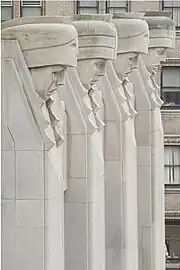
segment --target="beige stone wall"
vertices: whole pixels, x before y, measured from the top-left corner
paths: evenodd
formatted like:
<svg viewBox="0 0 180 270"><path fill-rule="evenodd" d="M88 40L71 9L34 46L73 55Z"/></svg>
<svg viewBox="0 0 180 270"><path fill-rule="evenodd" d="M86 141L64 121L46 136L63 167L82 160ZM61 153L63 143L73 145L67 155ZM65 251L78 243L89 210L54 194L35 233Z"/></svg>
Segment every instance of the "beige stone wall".
<svg viewBox="0 0 180 270"><path fill-rule="evenodd" d="M146 11L150 10L154 11L155 10L159 10L160 8L160 1L154 0L153 1L143 0L138 1L136 0L132 0L131 3L131 11L135 12L140 11Z"/></svg>
<svg viewBox="0 0 180 270"><path fill-rule="evenodd" d="M44 15L52 16L65 15L73 15L75 12L75 1L73 0L69 1L71 0L64 1L60 0L53 1L55 0L44 0ZM20 1L18 0L14 0L13 3L13 17L15 18L20 17Z"/></svg>
<svg viewBox="0 0 180 270"><path fill-rule="evenodd" d="M162 114L163 123L164 131L165 135L172 135L179 136L180 138L180 112L179 110L175 111L169 111L171 110L164 111L163 109ZM180 211L180 189L170 188L168 189L166 189L165 196L165 210L168 211ZM170 144L174 143L174 137L170 138L169 143Z"/></svg>
<svg viewBox="0 0 180 270"><path fill-rule="evenodd" d="M166 188L165 195L165 210L168 211L180 211L180 189L173 189L173 192L172 189L167 190Z"/></svg>
<svg viewBox="0 0 180 270"><path fill-rule="evenodd" d="M14 0L13 5L13 17L16 18L20 17L20 1Z"/></svg>
<svg viewBox="0 0 180 270"><path fill-rule="evenodd" d="M168 51L167 56L169 58L180 58L180 36L178 36L176 37L175 50Z"/></svg>
<svg viewBox="0 0 180 270"><path fill-rule="evenodd" d="M162 110L162 118L163 122L164 134L166 135L170 134L171 135L179 135L180 137L180 110L173 110L175 111L167 110Z"/></svg>
<svg viewBox="0 0 180 270"><path fill-rule="evenodd" d="M75 1L64 1L58 0L60 1L47 0L45 3L45 14L49 16L67 15L73 15L75 12Z"/></svg>

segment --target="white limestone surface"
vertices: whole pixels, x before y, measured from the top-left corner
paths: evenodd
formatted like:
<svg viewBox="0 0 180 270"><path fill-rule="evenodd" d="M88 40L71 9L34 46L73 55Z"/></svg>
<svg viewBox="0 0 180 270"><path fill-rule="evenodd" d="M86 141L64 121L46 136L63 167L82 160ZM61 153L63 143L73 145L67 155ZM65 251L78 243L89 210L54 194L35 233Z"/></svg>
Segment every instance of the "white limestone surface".
<svg viewBox="0 0 180 270"><path fill-rule="evenodd" d="M127 46L134 33L128 30L130 21L122 20L116 15L113 21L117 31L118 41L117 60L114 61L107 66L107 75L116 98L120 113L120 137L118 138L120 149L120 153L117 162L119 165L120 170L116 172L121 174L119 183L114 175L114 182L113 186L119 187L113 197L112 188L108 187L106 194L111 194L111 200L107 196L107 204L113 205L117 204L119 207L119 212L115 215L119 216L115 219L111 220L112 213L107 209L111 209L110 206L106 208L106 225L110 224L111 221L113 224L106 227L106 239L108 239L106 250L106 258L109 269L115 268L120 269L132 269L130 268L138 269L138 256L137 223L137 194L136 169L137 165L136 160L136 143L134 133L134 117L136 113L133 106L133 97L127 85L124 81L124 76L131 68L132 63L129 58L133 58L137 55L133 53L135 49ZM114 165L111 161L111 157L108 157L110 166L108 167L107 176L110 175L111 170L109 169ZM109 143L106 145L114 145L109 138ZM136 47L136 42L132 43ZM137 32L137 28L133 30Z"/></svg>
<svg viewBox="0 0 180 270"><path fill-rule="evenodd" d="M66 66L76 66L77 38L77 32L73 26L49 24L32 24L14 26L3 30L2 34L3 80L3 95L4 105L3 114L4 132L11 134L12 139L8 142L5 135L3 140L4 150L3 166L5 180L7 176L7 158L12 162L14 190L8 202L5 194L3 204L9 206L4 208L4 212L2 216L3 224L3 267L7 269L55 269L64 269L64 191L66 187L64 156L65 149L63 143L66 132L66 115L63 106L55 92L61 84L64 84L64 74ZM8 158L7 151L13 141L12 153ZM71 59L66 60L60 49L64 53L70 53ZM7 77L11 73L11 82ZM9 220L10 215L15 218Z"/></svg>
<svg viewBox="0 0 180 270"><path fill-rule="evenodd" d="M105 110L104 119L105 124L104 133L104 151L105 173L105 228L106 250L106 268L110 270L112 266L116 264L115 261L119 261L119 265L122 264L122 248L119 247L120 239L122 236L122 209L121 211L122 203L122 120L121 114L117 100L109 80L107 70L107 74L103 77L101 79L97 84L98 88L102 91L104 103L104 112ZM127 112L128 116L131 115ZM110 64L109 62L107 66Z"/></svg>
<svg viewBox="0 0 180 270"><path fill-rule="evenodd" d="M123 141L125 166L124 167L124 177L123 181L126 183L123 202L124 204L124 238L126 254L124 255L125 260L124 269L139 269L139 253L143 251L143 246L144 244L139 238L141 234L139 227L140 221L140 215L147 215L140 210L142 203L144 204L144 188L149 192L150 187L145 186L144 175L146 175L146 171L144 171L139 160L140 152L142 149L144 134L142 134L142 118L145 123L148 114L145 111L149 109L146 105L146 99L142 101L142 93L140 93L142 88L143 82L139 81L138 77L134 76L136 72L139 72L137 68L138 58L140 54L148 52L148 47L149 35L147 23L133 16L123 18L123 15L119 14L114 16L113 22L117 30L119 39L117 60L113 62L117 75L122 82L128 102L131 114L131 118L126 123L124 131L124 137ZM145 125L144 129L148 135L149 131ZM148 154L147 148L143 151ZM142 103L141 107L137 106ZM149 172L151 168L149 164ZM143 241L146 241L145 236Z"/></svg>
<svg viewBox="0 0 180 270"><path fill-rule="evenodd" d="M79 49L77 70L70 68L68 71L68 75L76 95L87 125L87 137L86 151L81 155L86 164L87 182L86 196L85 197L86 207L83 212L87 219L82 223L81 209L76 207L77 215L82 225L79 236L78 247L74 246L71 250L71 254L67 254L66 262L69 269L75 268L82 269L105 269L105 231L104 200L104 167L103 144L103 135L102 128L104 127L103 118L103 111L101 108L103 105L100 89L95 88L95 84L105 72L105 67L107 60L115 58L116 42L116 32L108 20L113 16L105 15L95 16L75 16L73 23L78 32L79 42ZM72 236L69 243L76 237L76 229L71 221L76 212L72 212L73 208L69 212L67 221L69 233ZM81 255L83 250L87 257L85 266L83 267L84 256ZM83 230L84 234L80 234Z"/></svg>
<svg viewBox="0 0 180 270"><path fill-rule="evenodd" d="M153 230L153 241L152 239L153 247L152 246L153 252L154 269L165 269L165 260L164 251L165 239L164 200L164 137L163 130L160 107L163 103L159 96L159 87L154 79L157 69L165 59L167 50L174 47L175 34L175 30L174 23L170 18L162 16L156 16L156 11L153 17L151 12L151 17L145 17L150 29L150 37L149 52L147 56L144 56L144 60L148 71L149 71L149 76L146 76L146 86L148 78L148 83L153 87L153 94L156 101L157 106L153 107L152 105L151 119L152 133L152 146L151 150L152 174L152 208Z"/></svg>
<svg viewBox="0 0 180 270"><path fill-rule="evenodd" d="M2 239L2 268L8 270L14 269L61 270L106 270L116 269L123 270L164 270L164 195L163 182L164 178L163 157L163 130L160 109L162 102L159 96L159 87L155 80L155 75L160 66L160 61L165 60L166 50L173 47L175 34L174 25L171 19L162 17L145 17L147 24L143 18L143 14L115 14L112 21L112 15L77 15L72 18L63 16L57 17L30 17L11 20L2 24ZM148 24L150 29L150 40L148 52L149 35ZM75 27L71 25L71 18Z"/></svg>

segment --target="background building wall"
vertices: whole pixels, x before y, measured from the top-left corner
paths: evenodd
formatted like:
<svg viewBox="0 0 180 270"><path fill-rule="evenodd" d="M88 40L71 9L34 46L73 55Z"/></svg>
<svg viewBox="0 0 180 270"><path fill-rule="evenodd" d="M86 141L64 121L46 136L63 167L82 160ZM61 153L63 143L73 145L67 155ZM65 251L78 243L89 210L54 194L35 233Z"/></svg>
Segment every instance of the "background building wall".
<svg viewBox="0 0 180 270"><path fill-rule="evenodd" d="M171 108L165 109L167 110L162 109L162 116L165 138L165 145L175 145L180 147L180 109ZM73 0L69 1L56 0L56 1L51 0L43 1L42 10L42 14L50 16L67 15L72 15L77 12L77 1ZM162 10L163 5L163 1L152 0L152 1L143 0L139 1L135 0L128 1L128 4L123 7L122 2L116 0L122 7L119 7L118 11L133 11L131 12ZM180 211L180 181L179 185L166 187L165 195L165 199L166 219L176 212ZM165 66L176 66L178 62L180 63L180 29L176 37L175 50L169 50L167 54L167 58L171 60L166 60ZM180 240L176 241L171 239L177 238L178 240L180 237L180 226L178 227L171 225L166 226L166 237L172 240L171 248L176 254L178 249L180 252ZM13 3L13 11L12 13L14 18L20 17L21 14L20 9L20 1L14 0ZM101 0L97 6L98 7L95 13L103 13L107 11L107 6L104 0ZM179 18L180 16L180 7L179 9ZM180 64L179 64L179 73L180 71ZM176 218L174 214L174 221ZM33 11L32 14L33 17Z"/></svg>
<svg viewBox="0 0 180 270"><path fill-rule="evenodd" d="M166 186L165 195L165 208L167 212L173 211L171 212L177 212L177 216L179 216L180 218L180 188L178 187L171 188L170 186ZM166 215L170 217L171 217L170 213L169 215Z"/></svg>
<svg viewBox="0 0 180 270"><path fill-rule="evenodd" d="M159 10L160 6L160 1L150 1L144 0L146 1L142 0L140 1L132 0L131 3L131 11L136 12L143 11L147 11L151 10L151 11L155 10Z"/></svg>
<svg viewBox="0 0 180 270"><path fill-rule="evenodd" d="M45 12L47 16L51 16L66 15L73 15L75 12L75 2L73 1L56 1L48 0L50 1L45 1Z"/></svg>
<svg viewBox="0 0 180 270"><path fill-rule="evenodd" d="M180 137L180 110L162 110L162 116L164 132L165 135L179 135Z"/></svg>

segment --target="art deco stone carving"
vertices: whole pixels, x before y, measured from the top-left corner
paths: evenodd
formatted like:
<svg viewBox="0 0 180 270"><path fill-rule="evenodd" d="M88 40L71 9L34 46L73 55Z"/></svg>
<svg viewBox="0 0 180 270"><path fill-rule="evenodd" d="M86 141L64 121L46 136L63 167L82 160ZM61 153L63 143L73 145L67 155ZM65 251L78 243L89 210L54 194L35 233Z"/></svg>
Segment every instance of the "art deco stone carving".
<svg viewBox="0 0 180 270"><path fill-rule="evenodd" d="M101 78L100 82L97 83L98 88L102 89L104 104L105 102L105 122L106 124L104 132L105 139L104 144L105 168L105 202L106 220L105 224L106 228L106 262L109 269L116 265L122 264L123 260L122 255L123 251L121 247L120 247L122 239L122 221L123 219L121 215L122 199L122 187L123 177L122 173L123 171L122 166L123 158L122 151L123 143L122 133L124 124L128 119L131 116L129 110L126 97L125 96L121 81L119 81L111 62L109 62L106 69L107 75ZM112 210L118 207L118 211L114 211Z"/></svg>
<svg viewBox="0 0 180 270"><path fill-rule="evenodd" d="M136 142L134 134L134 117L136 113L134 109L134 97L132 84L129 82L128 78L133 70L137 68L137 61L140 53L146 53L148 49L148 26L140 20L134 19L124 19L120 13L119 15L114 15L113 23L117 29L118 37L118 47L117 60L113 62L114 67L117 74L122 83L123 89L126 96L131 116L125 123L122 134L123 142L123 182L122 186L123 190L122 192L123 200L123 233L121 232L123 239L120 244L123 248L123 254L125 251L126 256L123 255L123 265L121 265L121 269L138 269L138 244L137 237L138 233L137 226L137 185L136 174L137 167L136 154ZM128 170L130 166L132 170Z"/></svg>
<svg viewBox="0 0 180 270"><path fill-rule="evenodd" d="M87 143L87 137L88 131L91 135L97 128L96 123L87 90L82 85L75 69L74 68L68 71L69 77L66 76L66 83L64 88L59 91L59 95L64 102L68 116L67 123L68 128L67 143L68 150L65 159L67 159L68 169L67 176L68 174L68 189L65 195L65 251L66 269L71 269L75 264L78 269L87 267L86 250L87 242L84 243L85 235L88 235L88 223L82 228L84 222L88 221L88 212L86 212L87 206L83 200L86 196L87 174L86 176L87 166L86 161L87 151L86 147ZM45 23L56 23L61 22L62 18L60 17L53 18L45 17L43 21ZM84 106L82 112L78 101ZM34 18L33 22L38 21L42 21L38 18ZM74 254L77 254L75 262L74 260ZM79 242L80 249L76 247ZM26 18L26 22L28 22L30 18ZM72 80L72 85L69 78L70 77ZM78 152L78 158L76 157ZM73 228L70 226L73 225Z"/></svg>
<svg viewBox="0 0 180 270"><path fill-rule="evenodd" d="M87 174L86 175L84 211L80 218L80 222L84 226L74 228L74 224L70 224L70 215L66 222L68 223L69 233L68 241L69 253L67 260L68 269L76 268L81 269L86 269L89 267L92 269L105 269L105 264L104 255L105 249L104 236L104 166L102 128L104 125L102 112L104 111L101 108L103 104L100 89L96 88L95 84L105 73L105 67L107 60L115 58L116 42L116 31L109 21L113 16L105 15L95 16L75 16L73 24L76 28L78 32L79 46L78 63L77 70L70 68L68 71L68 75L73 86L83 113L85 117L88 129L87 137L87 142L83 156ZM72 233L76 234L79 233L79 249L76 245L72 250ZM81 208L76 208L76 213L79 217ZM73 259L75 253L77 257L75 261ZM84 235L80 234L83 229ZM79 256L81 250L82 255Z"/></svg>
<svg viewBox="0 0 180 270"><path fill-rule="evenodd" d="M64 248L63 244L64 234L64 189L66 189L66 185L64 181L63 163L64 159L62 145L64 137L63 133L66 128L66 117L64 108L57 94L58 88L64 84L64 77L67 66L75 66L77 62L77 32L73 26L62 24L42 24L34 24L18 25L7 28L2 31L2 40L3 48L2 52L4 73L3 80L3 101L9 105L4 107L3 114L4 124L7 132L9 130L13 139L14 147L11 152L9 158L14 157L16 174L11 177L16 183L16 197L11 197L11 204L16 204L16 208L6 208L3 216L4 224L4 253L9 257L4 256L4 267L11 270L10 263L12 263L14 269L44 269L44 264L47 269L64 269ZM11 231L7 224L6 215L12 213L16 218L11 225ZM6 79L7 74L11 74L13 79L11 83ZM5 162L7 159L7 149L4 147ZM4 174L7 175L7 166L4 166ZM26 221L25 211L28 213L28 220ZM6 206L8 202L4 199L3 203ZM16 239L14 245L10 240ZM8 231L11 237L7 238ZM14 100L9 97L14 95ZM7 146L6 141L2 145ZM12 262L9 262L9 258L12 258ZM15 149L17 154L14 156Z"/></svg>
<svg viewBox="0 0 180 270"><path fill-rule="evenodd" d="M136 25L141 25L137 31L141 30L141 34L139 33L142 39L136 42L138 56L137 57L136 67L132 71L129 75L129 80L132 82L133 86L135 102L135 107L137 114L135 120L135 132L137 147L137 191L138 213L138 269L141 269L143 262L142 258L146 258L146 263L152 268L151 247L152 234L151 205L151 141L149 135L151 131L151 110L149 98L146 91L146 88L144 87L139 68L139 60L142 54L148 54L149 32L147 23L142 20L139 15L134 14L134 18L127 19L133 24L133 20ZM144 251L148 249L148 254ZM137 23L134 21L138 21Z"/></svg>
<svg viewBox="0 0 180 270"><path fill-rule="evenodd" d="M152 137L151 158L152 174L151 172L152 182L152 187L153 199L152 203L153 235L152 244L153 242L153 248L152 246L153 253L154 269L165 269L164 246L165 233L164 208L164 165L163 161L164 155L164 138L160 108L163 102L161 100L159 96L159 87L155 81L156 70L160 67L162 61L164 61L166 57L166 50L174 48L175 34L175 28L174 23L171 19L167 17L162 16L157 17L155 11L154 18L152 12L150 17L145 17L150 29L150 38L149 51L148 55L143 57L148 71L149 73L146 82L151 83L155 99L158 106L155 109L151 104L152 110L151 115Z"/></svg>
<svg viewBox="0 0 180 270"><path fill-rule="evenodd" d="M111 15L83 15L52 17L28 17L11 20L2 24L2 267L6 270L16 269L21 270L73 270L109 270L113 269L126 270L164 270L164 198L163 181L164 177L163 162L163 133L160 109L162 102L159 95L159 87L156 82L155 76L166 56L166 51L174 46L175 31L173 21L163 15L166 13L141 13L122 13Z"/></svg>

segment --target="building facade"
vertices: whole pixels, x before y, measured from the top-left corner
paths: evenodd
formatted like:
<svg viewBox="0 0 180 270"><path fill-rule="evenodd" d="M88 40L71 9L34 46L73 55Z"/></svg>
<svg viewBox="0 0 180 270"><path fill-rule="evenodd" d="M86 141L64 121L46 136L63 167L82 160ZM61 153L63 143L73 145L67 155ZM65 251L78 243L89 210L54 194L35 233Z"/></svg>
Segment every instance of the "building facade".
<svg viewBox="0 0 180 270"><path fill-rule="evenodd" d="M161 96L164 102L162 109L162 115L164 130L165 160L165 177L164 181L165 185L165 206L166 228L166 242L169 254L180 259L180 0L165 1L139 1L135 0L127 1L107 1L103 0L99 1L60 1L47 0L45 1L17 1L13 1L1 1L1 21L5 21L14 18L25 16L39 16L43 15L52 16L64 15L81 14L115 13L127 11L135 12L142 11L151 11L164 10L170 12L176 24L176 36L175 51L168 51L168 58L164 64L159 77L161 88Z"/></svg>

